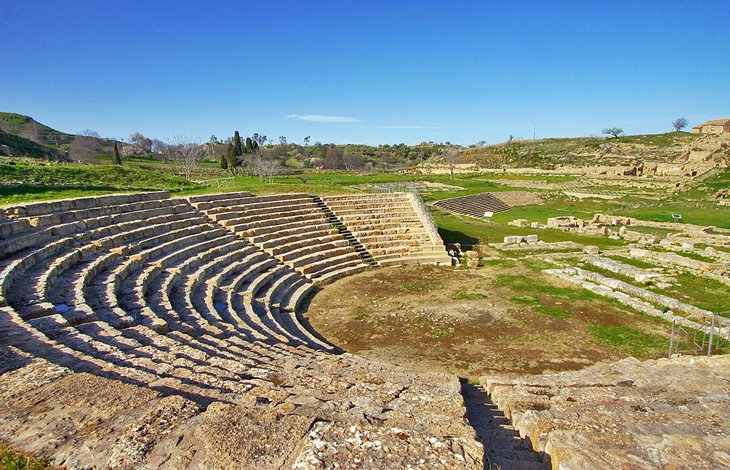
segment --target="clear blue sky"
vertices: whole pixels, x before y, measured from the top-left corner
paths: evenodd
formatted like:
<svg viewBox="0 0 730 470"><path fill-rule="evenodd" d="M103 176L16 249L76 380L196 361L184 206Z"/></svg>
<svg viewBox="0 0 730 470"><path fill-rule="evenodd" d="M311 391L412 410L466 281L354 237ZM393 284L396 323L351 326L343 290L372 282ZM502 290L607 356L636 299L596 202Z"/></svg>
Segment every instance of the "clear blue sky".
<svg viewBox="0 0 730 470"><path fill-rule="evenodd" d="M223 1L0 0L0 110L26 114L63 131L77 133L88 128L110 137L127 137L134 131L162 139L184 134L194 139L260 132L276 140L281 134L298 143L308 134L313 142L412 143L431 140L468 144L481 140L501 142L510 136L532 137L534 123L538 137L600 134L603 127L621 126L629 133L667 132L672 119L685 115L693 125L710 118L730 117L730 0L658 1L387 1Z"/></svg>

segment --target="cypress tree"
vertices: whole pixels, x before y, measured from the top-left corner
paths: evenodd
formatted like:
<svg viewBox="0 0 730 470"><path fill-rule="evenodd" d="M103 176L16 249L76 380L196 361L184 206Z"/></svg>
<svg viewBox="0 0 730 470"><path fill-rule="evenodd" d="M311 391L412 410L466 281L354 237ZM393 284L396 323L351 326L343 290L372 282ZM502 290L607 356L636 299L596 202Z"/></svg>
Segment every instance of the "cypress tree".
<svg viewBox="0 0 730 470"><path fill-rule="evenodd" d="M236 156L240 156L243 155L243 151L242 140L238 131L235 131L233 141L234 148L235 154Z"/></svg>
<svg viewBox="0 0 730 470"><path fill-rule="evenodd" d="M113 148L113 163L116 165L122 165L122 162L120 154L118 148L117 144L115 141Z"/></svg>
<svg viewBox="0 0 730 470"><path fill-rule="evenodd" d="M219 157L219 161L221 169L226 170L228 167L227 155L222 155Z"/></svg>
<svg viewBox="0 0 730 470"><path fill-rule="evenodd" d="M237 163L237 156L235 151L235 147L233 143L228 144L227 152L225 157L227 161L227 168L233 173L235 172L235 168Z"/></svg>
<svg viewBox="0 0 730 470"><path fill-rule="evenodd" d="M254 141L253 140L252 147L252 153L258 153L259 146L258 142Z"/></svg>
<svg viewBox="0 0 730 470"><path fill-rule="evenodd" d="M254 150L252 138L247 136L245 145L246 149L246 153L253 153Z"/></svg>

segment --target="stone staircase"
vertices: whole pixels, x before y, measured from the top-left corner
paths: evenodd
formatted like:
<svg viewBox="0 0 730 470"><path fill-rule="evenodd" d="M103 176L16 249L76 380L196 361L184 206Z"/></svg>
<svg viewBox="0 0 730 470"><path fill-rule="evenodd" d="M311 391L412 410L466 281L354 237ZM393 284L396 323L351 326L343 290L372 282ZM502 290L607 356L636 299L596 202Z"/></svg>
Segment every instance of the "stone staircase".
<svg viewBox="0 0 730 470"><path fill-rule="evenodd" d="M488 211L494 213L505 211L512 208L492 193L482 193L479 194L441 200L434 203L435 206L445 210L459 214L482 219Z"/></svg>
<svg viewBox="0 0 730 470"><path fill-rule="evenodd" d="M359 253L365 262L372 267L377 267L378 265L371 255L360 242L329 207L319 196L313 196L313 200L322 211L326 214L328 222L337 229L342 236L354 247L355 251Z"/></svg>

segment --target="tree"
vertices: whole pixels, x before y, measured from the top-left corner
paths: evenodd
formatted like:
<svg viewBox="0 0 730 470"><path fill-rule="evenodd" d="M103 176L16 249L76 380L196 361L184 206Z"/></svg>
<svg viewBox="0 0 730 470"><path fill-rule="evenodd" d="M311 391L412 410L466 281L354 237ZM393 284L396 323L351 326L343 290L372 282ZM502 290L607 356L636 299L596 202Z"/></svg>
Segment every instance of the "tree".
<svg viewBox="0 0 730 470"><path fill-rule="evenodd" d="M450 179L454 179L454 173L456 162L457 157L459 156L459 152L453 148L445 148L444 151L445 160L446 160L449 166L449 171Z"/></svg>
<svg viewBox="0 0 730 470"><path fill-rule="evenodd" d="M684 117L680 117L672 122L672 125L675 131L678 132L682 130L683 128L687 127L689 123L687 119Z"/></svg>
<svg viewBox="0 0 730 470"><path fill-rule="evenodd" d="M152 144L152 140L146 137L138 132L134 132L136 133L131 134L128 140L130 144L134 146L135 150L141 153L147 153L151 152Z"/></svg>
<svg viewBox="0 0 730 470"><path fill-rule="evenodd" d="M333 146L327 150L326 155L324 160L324 164L325 168L337 169L343 167L343 157L344 155L342 149L336 146Z"/></svg>
<svg viewBox="0 0 730 470"><path fill-rule="evenodd" d="M263 158L260 154L252 155L249 166L252 174L259 177L260 181L264 182L265 181L269 183L273 182L273 177L279 173L279 165L275 160Z"/></svg>
<svg viewBox="0 0 730 470"><path fill-rule="evenodd" d="M101 150L101 144L99 140L95 138L86 136L76 136L69 146L68 152L70 158L76 161L88 163L98 163L98 155Z"/></svg>
<svg viewBox="0 0 730 470"><path fill-rule="evenodd" d="M287 138L284 136L279 136L279 141L280 145L287 145Z"/></svg>
<svg viewBox="0 0 730 470"><path fill-rule="evenodd" d="M197 143L192 141L185 136L181 135L175 137L168 147L171 159L177 163L186 179L191 180L194 168L205 158L205 151L203 147Z"/></svg>
<svg viewBox="0 0 730 470"><path fill-rule="evenodd" d="M254 153L254 141L250 138L252 137L248 137L247 136L245 145L246 153L250 153L248 154Z"/></svg>
<svg viewBox="0 0 730 470"><path fill-rule="evenodd" d="M612 127L614 128L603 128L602 133L606 135L611 135L615 138L618 138L624 132L623 129L616 127Z"/></svg>
<svg viewBox="0 0 730 470"><path fill-rule="evenodd" d="M264 145L267 140L267 136L258 133L254 133L252 137L253 137L254 142L255 142L260 146Z"/></svg>
<svg viewBox="0 0 730 470"><path fill-rule="evenodd" d="M101 138L98 132L94 131L90 129L86 129L79 134L79 135L87 137L93 137L98 139Z"/></svg>
<svg viewBox="0 0 730 470"><path fill-rule="evenodd" d="M225 156L227 169L231 171L232 174L235 174L236 170L237 162L237 156L235 151L235 147L233 142L229 142L227 148L226 154Z"/></svg>
<svg viewBox="0 0 730 470"><path fill-rule="evenodd" d="M342 163L347 171L357 170L364 166L364 161L362 157L358 155L349 153L344 155L342 159Z"/></svg>
<svg viewBox="0 0 730 470"><path fill-rule="evenodd" d="M243 148L242 141L240 135L238 131L234 131L233 144L236 157L237 156L239 156L243 155Z"/></svg>
<svg viewBox="0 0 730 470"><path fill-rule="evenodd" d="M117 143L115 142L114 141L113 152L113 163L116 165L122 165L121 155L120 155Z"/></svg>
<svg viewBox="0 0 730 470"><path fill-rule="evenodd" d="M305 137L304 138L304 142L305 146L309 146L311 138L311 136L307 136Z"/></svg>

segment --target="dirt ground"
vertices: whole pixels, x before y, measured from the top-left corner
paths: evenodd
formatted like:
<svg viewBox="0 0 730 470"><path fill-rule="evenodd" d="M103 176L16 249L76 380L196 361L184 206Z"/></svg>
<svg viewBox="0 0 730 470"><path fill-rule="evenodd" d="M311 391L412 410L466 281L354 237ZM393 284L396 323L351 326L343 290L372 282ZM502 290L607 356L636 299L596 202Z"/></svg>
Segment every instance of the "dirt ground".
<svg viewBox="0 0 730 470"><path fill-rule="evenodd" d="M612 361L628 356L626 345L601 341L592 335L589 326L628 327L652 338L652 347L633 354L640 359L663 356L666 348L660 346L668 336L667 326L652 318L627 311L619 305L593 298L581 298L583 292L564 285L560 281L517 263L511 266L487 266L471 270L442 267L397 267L373 270L339 280L316 295L304 317L323 337L344 350L378 361L417 370L446 372L473 379L481 375L538 373L580 369L599 361ZM547 292L528 295L517 285L505 281L505 276L546 285L555 285L557 289L545 288Z"/></svg>

